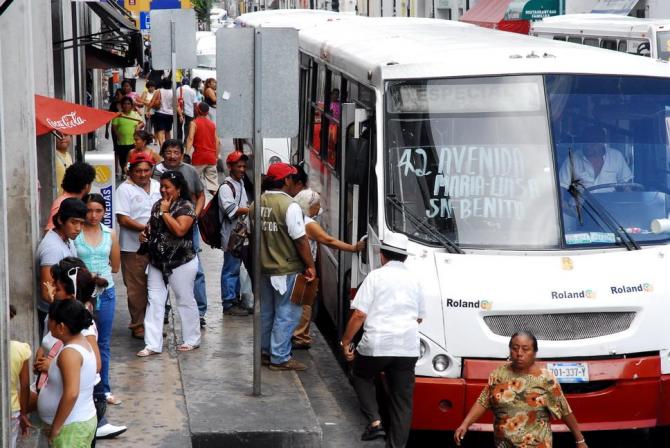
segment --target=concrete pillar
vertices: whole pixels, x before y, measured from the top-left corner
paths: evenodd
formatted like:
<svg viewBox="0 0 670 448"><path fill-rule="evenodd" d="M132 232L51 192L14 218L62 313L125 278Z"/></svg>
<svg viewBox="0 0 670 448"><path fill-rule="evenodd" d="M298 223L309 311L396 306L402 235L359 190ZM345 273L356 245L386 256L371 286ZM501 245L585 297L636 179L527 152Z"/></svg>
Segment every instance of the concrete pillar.
<svg viewBox="0 0 670 448"><path fill-rule="evenodd" d="M8 440L10 432L9 427L9 371L9 355L8 351L9 341L9 298L8 272L7 223L7 213L0 213L0 440ZM6 180L4 110L0 106L0 210L6 210ZM2 80L4 70L1 45L0 47L0 98L3 98Z"/></svg>
<svg viewBox="0 0 670 448"><path fill-rule="evenodd" d="M12 262L5 265L9 283L9 294L2 294L2 299L8 296L18 311L17 317L12 321L11 330L12 338L33 344L36 338L35 300L37 288L34 254L40 238L38 219L37 161L36 150L34 104L33 34L32 11L38 8L37 2L13 2L0 18L0 28L5 36L21 36L21 39L0 39L0 50L2 54L2 72L0 104L2 118L4 160L2 166L7 177L4 179L6 199L4 210L6 217L11 217L11 227L8 231L9 237L5 240L6 252Z"/></svg>
<svg viewBox="0 0 670 448"><path fill-rule="evenodd" d="M53 56L52 19L51 15L52 7L52 0L33 0L34 7L32 16L33 30L33 57L35 84L35 93L51 97L55 97L54 80L54 63ZM57 186L55 181L54 158L54 148L55 138L50 135L38 137L36 142L39 185L39 205L40 227L43 227L49 215L51 204L56 195Z"/></svg>

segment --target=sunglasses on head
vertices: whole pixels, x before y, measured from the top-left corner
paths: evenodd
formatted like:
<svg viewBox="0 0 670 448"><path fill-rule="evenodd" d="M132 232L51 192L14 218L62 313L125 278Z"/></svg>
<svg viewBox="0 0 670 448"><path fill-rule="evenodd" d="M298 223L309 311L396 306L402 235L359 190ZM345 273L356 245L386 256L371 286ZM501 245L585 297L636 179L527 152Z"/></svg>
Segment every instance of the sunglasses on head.
<svg viewBox="0 0 670 448"><path fill-rule="evenodd" d="M70 268L67 272L67 276L69 277L73 284L74 290L74 297L76 300L77 296L77 278L78 270L81 268L77 267L72 267L74 268Z"/></svg>

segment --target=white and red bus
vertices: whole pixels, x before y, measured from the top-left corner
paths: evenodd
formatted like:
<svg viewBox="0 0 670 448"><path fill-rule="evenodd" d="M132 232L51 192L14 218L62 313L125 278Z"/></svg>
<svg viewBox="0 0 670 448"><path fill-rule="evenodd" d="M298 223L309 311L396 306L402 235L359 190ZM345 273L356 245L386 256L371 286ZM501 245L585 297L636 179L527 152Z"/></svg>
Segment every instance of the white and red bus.
<svg viewBox="0 0 670 448"><path fill-rule="evenodd" d="M321 247L319 259L323 306L341 333L346 321L351 293L369 271L379 265L379 241L392 231L408 235L411 255L405 263L419 278L428 302L428 317L421 325L421 358L417 360L414 429L456 429L485 384L489 373L508 356L508 339L517 330L531 330L539 338L539 357L556 373L584 430L652 427L670 424L670 246L670 72L667 65L648 59L550 40L494 31L451 21L404 18L368 18L326 13L270 11L240 16L240 26L292 26L300 30L301 128L295 157L306 162L312 188L321 191L325 208L321 223L328 232L350 242L368 235L368 252L359 258ZM596 147L610 162L589 172L584 153ZM491 431L490 419L476 428Z"/></svg>

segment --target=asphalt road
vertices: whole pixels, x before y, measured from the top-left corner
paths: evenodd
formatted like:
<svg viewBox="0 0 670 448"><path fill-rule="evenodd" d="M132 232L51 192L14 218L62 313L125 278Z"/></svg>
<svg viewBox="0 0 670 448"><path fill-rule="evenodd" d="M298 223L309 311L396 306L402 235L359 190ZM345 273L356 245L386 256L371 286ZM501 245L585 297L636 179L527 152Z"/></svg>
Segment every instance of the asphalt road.
<svg viewBox="0 0 670 448"><path fill-rule="evenodd" d="M626 430L620 431L607 431L586 433L585 438L589 448L653 448L670 447L670 431ZM436 431L416 431L412 433L408 447L416 448L421 447L455 447L453 440L453 433ZM465 448L494 448L492 433L476 433L470 432L466 436L461 446ZM554 448L575 448L574 438L568 433L554 434Z"/></svg>

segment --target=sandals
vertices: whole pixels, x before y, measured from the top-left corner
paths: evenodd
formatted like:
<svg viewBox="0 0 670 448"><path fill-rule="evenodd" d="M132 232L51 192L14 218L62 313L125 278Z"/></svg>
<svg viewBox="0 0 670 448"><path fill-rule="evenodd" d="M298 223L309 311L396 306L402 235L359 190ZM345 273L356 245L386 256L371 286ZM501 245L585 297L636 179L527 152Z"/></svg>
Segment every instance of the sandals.
<svg viewBox="0 0 670 448"><path fill-rule="evenodd" d="M160 352L156 352L151 350L147 347L145 347L145 348L139 351L136 355L139 357L147 357L152 355L156 355L160 354Z"/></svg>
<svg viewBox="0 0 670 448"><path fill-rule="evenodd" d="M199 345L193 345L185 343L183 343L176 347L176 349L180 352L185 352L193 350L199 348Z"/></svg>
<svg viewBox="0 0 670 448"><path fill-rule="evenodd" d="M118 405L122 404L123 401L112 394L111 393L107 393L109 394L106 394L106 400L107 404L116 405Z"/></svg>

